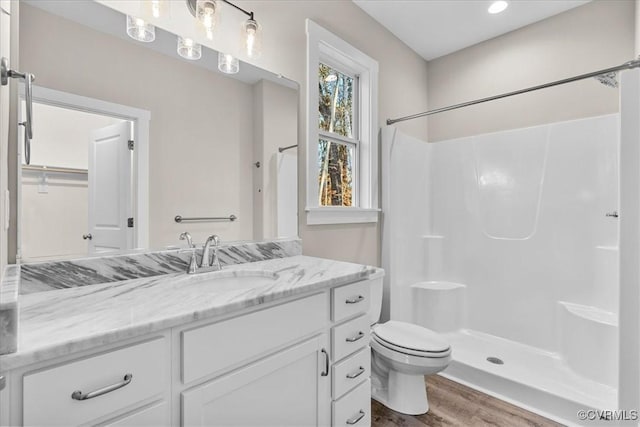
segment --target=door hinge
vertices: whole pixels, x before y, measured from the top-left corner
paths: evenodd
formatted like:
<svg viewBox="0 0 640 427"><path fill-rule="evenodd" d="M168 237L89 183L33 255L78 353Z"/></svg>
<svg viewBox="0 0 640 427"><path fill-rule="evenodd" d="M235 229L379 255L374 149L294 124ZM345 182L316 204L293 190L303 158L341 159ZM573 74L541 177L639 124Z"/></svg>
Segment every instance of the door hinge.
<svg viewBox="0 0 640 427"><path fill-rule="evenodd" d="M134 140L128 140L128 149L133 151L134 149L134 144L135 146Z"/></svg>
<svg viewBox="0 0 640 427"><path fill-rule="evenodd" d="M127 225L129 228L133 228L134 226L134 219L133 217L129 217L127 220Z"/></svg>

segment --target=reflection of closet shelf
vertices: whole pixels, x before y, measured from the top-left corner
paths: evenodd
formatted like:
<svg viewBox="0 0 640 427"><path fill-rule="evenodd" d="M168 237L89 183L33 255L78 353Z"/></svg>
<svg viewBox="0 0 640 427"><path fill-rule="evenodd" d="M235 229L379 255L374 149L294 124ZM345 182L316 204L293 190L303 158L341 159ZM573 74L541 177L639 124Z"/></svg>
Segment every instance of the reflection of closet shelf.
<svg viewBox="0 0 640 427"><path fill-rule="evenodd" d="M48 166L38 165L22 165L22 170L25 171L38 172L51 173L74 174L87 175L89 170L85 169L81 169L61 167Z"/></svg>

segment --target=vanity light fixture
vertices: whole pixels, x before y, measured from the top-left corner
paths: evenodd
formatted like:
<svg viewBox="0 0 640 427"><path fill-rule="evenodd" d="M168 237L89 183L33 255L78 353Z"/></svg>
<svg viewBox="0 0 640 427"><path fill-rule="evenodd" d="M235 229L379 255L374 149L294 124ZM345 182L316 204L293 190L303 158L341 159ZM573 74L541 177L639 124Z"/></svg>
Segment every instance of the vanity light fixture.
<svg viewBox="0 0 640 427"><path fill-rule="evenodd" d="M492 2L487 11L491 14L497 14L502 12L507 8L509 4L507 1L503 0L499 0Z"/></svg>
<svg viewBox="0 0 640 427"><path fill-rule="evenodd" d="M234 74L238 73L239 69L239 63L238 59L231 55L219 52L218 57L218 69L222 72L228 74Z"/></svg>
<svg viewBox="0 0 640 427"><path fill-rule="evenodd" d="M155 27L144 20L127 14L126 30L128 35L132 38L138 41L145 42L153 42L155 39Z"/></svg>
<svg viewBox="0 0 640 427"><path fill-rule="evenodd" d="M220 10L220 4L226 4L245 14L249 18L241 24L241 36L244 42L244 47L246 55L250 58L256 58L260 56L261 52L261 27L255 18L254 12L246 10L234 4L227 0L185 0L190 13L196 18L200 31L204 31L205 37L211 40L213 37L213 33Z"/></svg>
<svg viewBox="0 0 640 427"><path fill-rule="evenodd" d="M179 36L178 39L177 49L177 53L183 58L190 60L197 60L201 58L202 54L202 46L189 38L184 38Z"/></svg>

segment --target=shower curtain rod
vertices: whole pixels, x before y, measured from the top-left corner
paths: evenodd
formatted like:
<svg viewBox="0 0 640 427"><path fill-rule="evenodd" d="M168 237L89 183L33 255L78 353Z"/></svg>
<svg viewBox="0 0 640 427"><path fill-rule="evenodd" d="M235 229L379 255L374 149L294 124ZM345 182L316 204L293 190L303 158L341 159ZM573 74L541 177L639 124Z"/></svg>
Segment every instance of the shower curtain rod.
<svg viewBox="0 0 640 427"><path fill-rule="evenodd" d="M515 91L453 105L394 119L387 119L386 123L389 125L400 122L444 112L495 100L525 93L551 87L598 76L618 71L636 68L640 67L640 59L636 59L625 63L621 65L593 72L559 80L531 87Z"/></svg>

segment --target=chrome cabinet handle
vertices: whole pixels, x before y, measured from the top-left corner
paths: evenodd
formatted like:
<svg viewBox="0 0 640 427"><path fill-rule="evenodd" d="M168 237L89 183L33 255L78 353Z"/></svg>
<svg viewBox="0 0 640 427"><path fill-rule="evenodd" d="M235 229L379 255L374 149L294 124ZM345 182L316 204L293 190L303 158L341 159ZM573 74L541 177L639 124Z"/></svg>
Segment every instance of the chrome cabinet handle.
<svg viewBox="0 0 640 427"><path fill-rule="evenodd" d="M329 372L329 365L330 359L329 361L329 356L326 350L324 348L320 351L324 354L325 358L325 368L324 372L321 373L321 376L328 376Z"/></svg>
<svg viewBox="0 0 640 427"><path fill-rule="evenodd" d="M88 393L83 393L79 390L74 391L71 396L72 399L81 401L91 399L103 395L121 388L131 383L132 379L132 373L127 373L124 377L123 381L108 386Z"/></svg>
<svg viewBox="0 0 640 427"><path fill-rule="evenodd" d="M6 385L6 380L5 376L0 376L0 391L4 389Z"/></svg>
<svg viewBox="0 0 640 427"><path fill-rule="evenodd" d="M92 234L88 233L90 234L83 234L83 236L82 236L84 240L92 240Z"/></svg>
<svg viewBox="0 0 640 427"><path fill-rule="evenodd" d="M354 379L358 377L364 373L365 372L365 368L361 366L360 366L358 370L356 372L352 373L346 375L346 378L350 379Z"/></svg>
<svg viewBox="0 0 640 427"><path fill-rule="evenodd" d="M348 304L355 304L360 302L364 300L365 299L364 296L360 295L358 295L358 296L354 298L350 298L345 301L347 305Z"/></svg>
<svg viewBox="0 0 640 427"><path fill-rule="evenodd" d="M346 338L346 341L351 343L354 342L355 342L363 338L365 334L361 331L355 336L353 337Z"/></svg>
<svg viewBox="0 0 640 427"><path fill-rule="evenodd" d="M365 412L362 410L360 410L358 414L350 419L349 419L345 422L349 425L354 425L358 423L365 415Z"/></svg>

